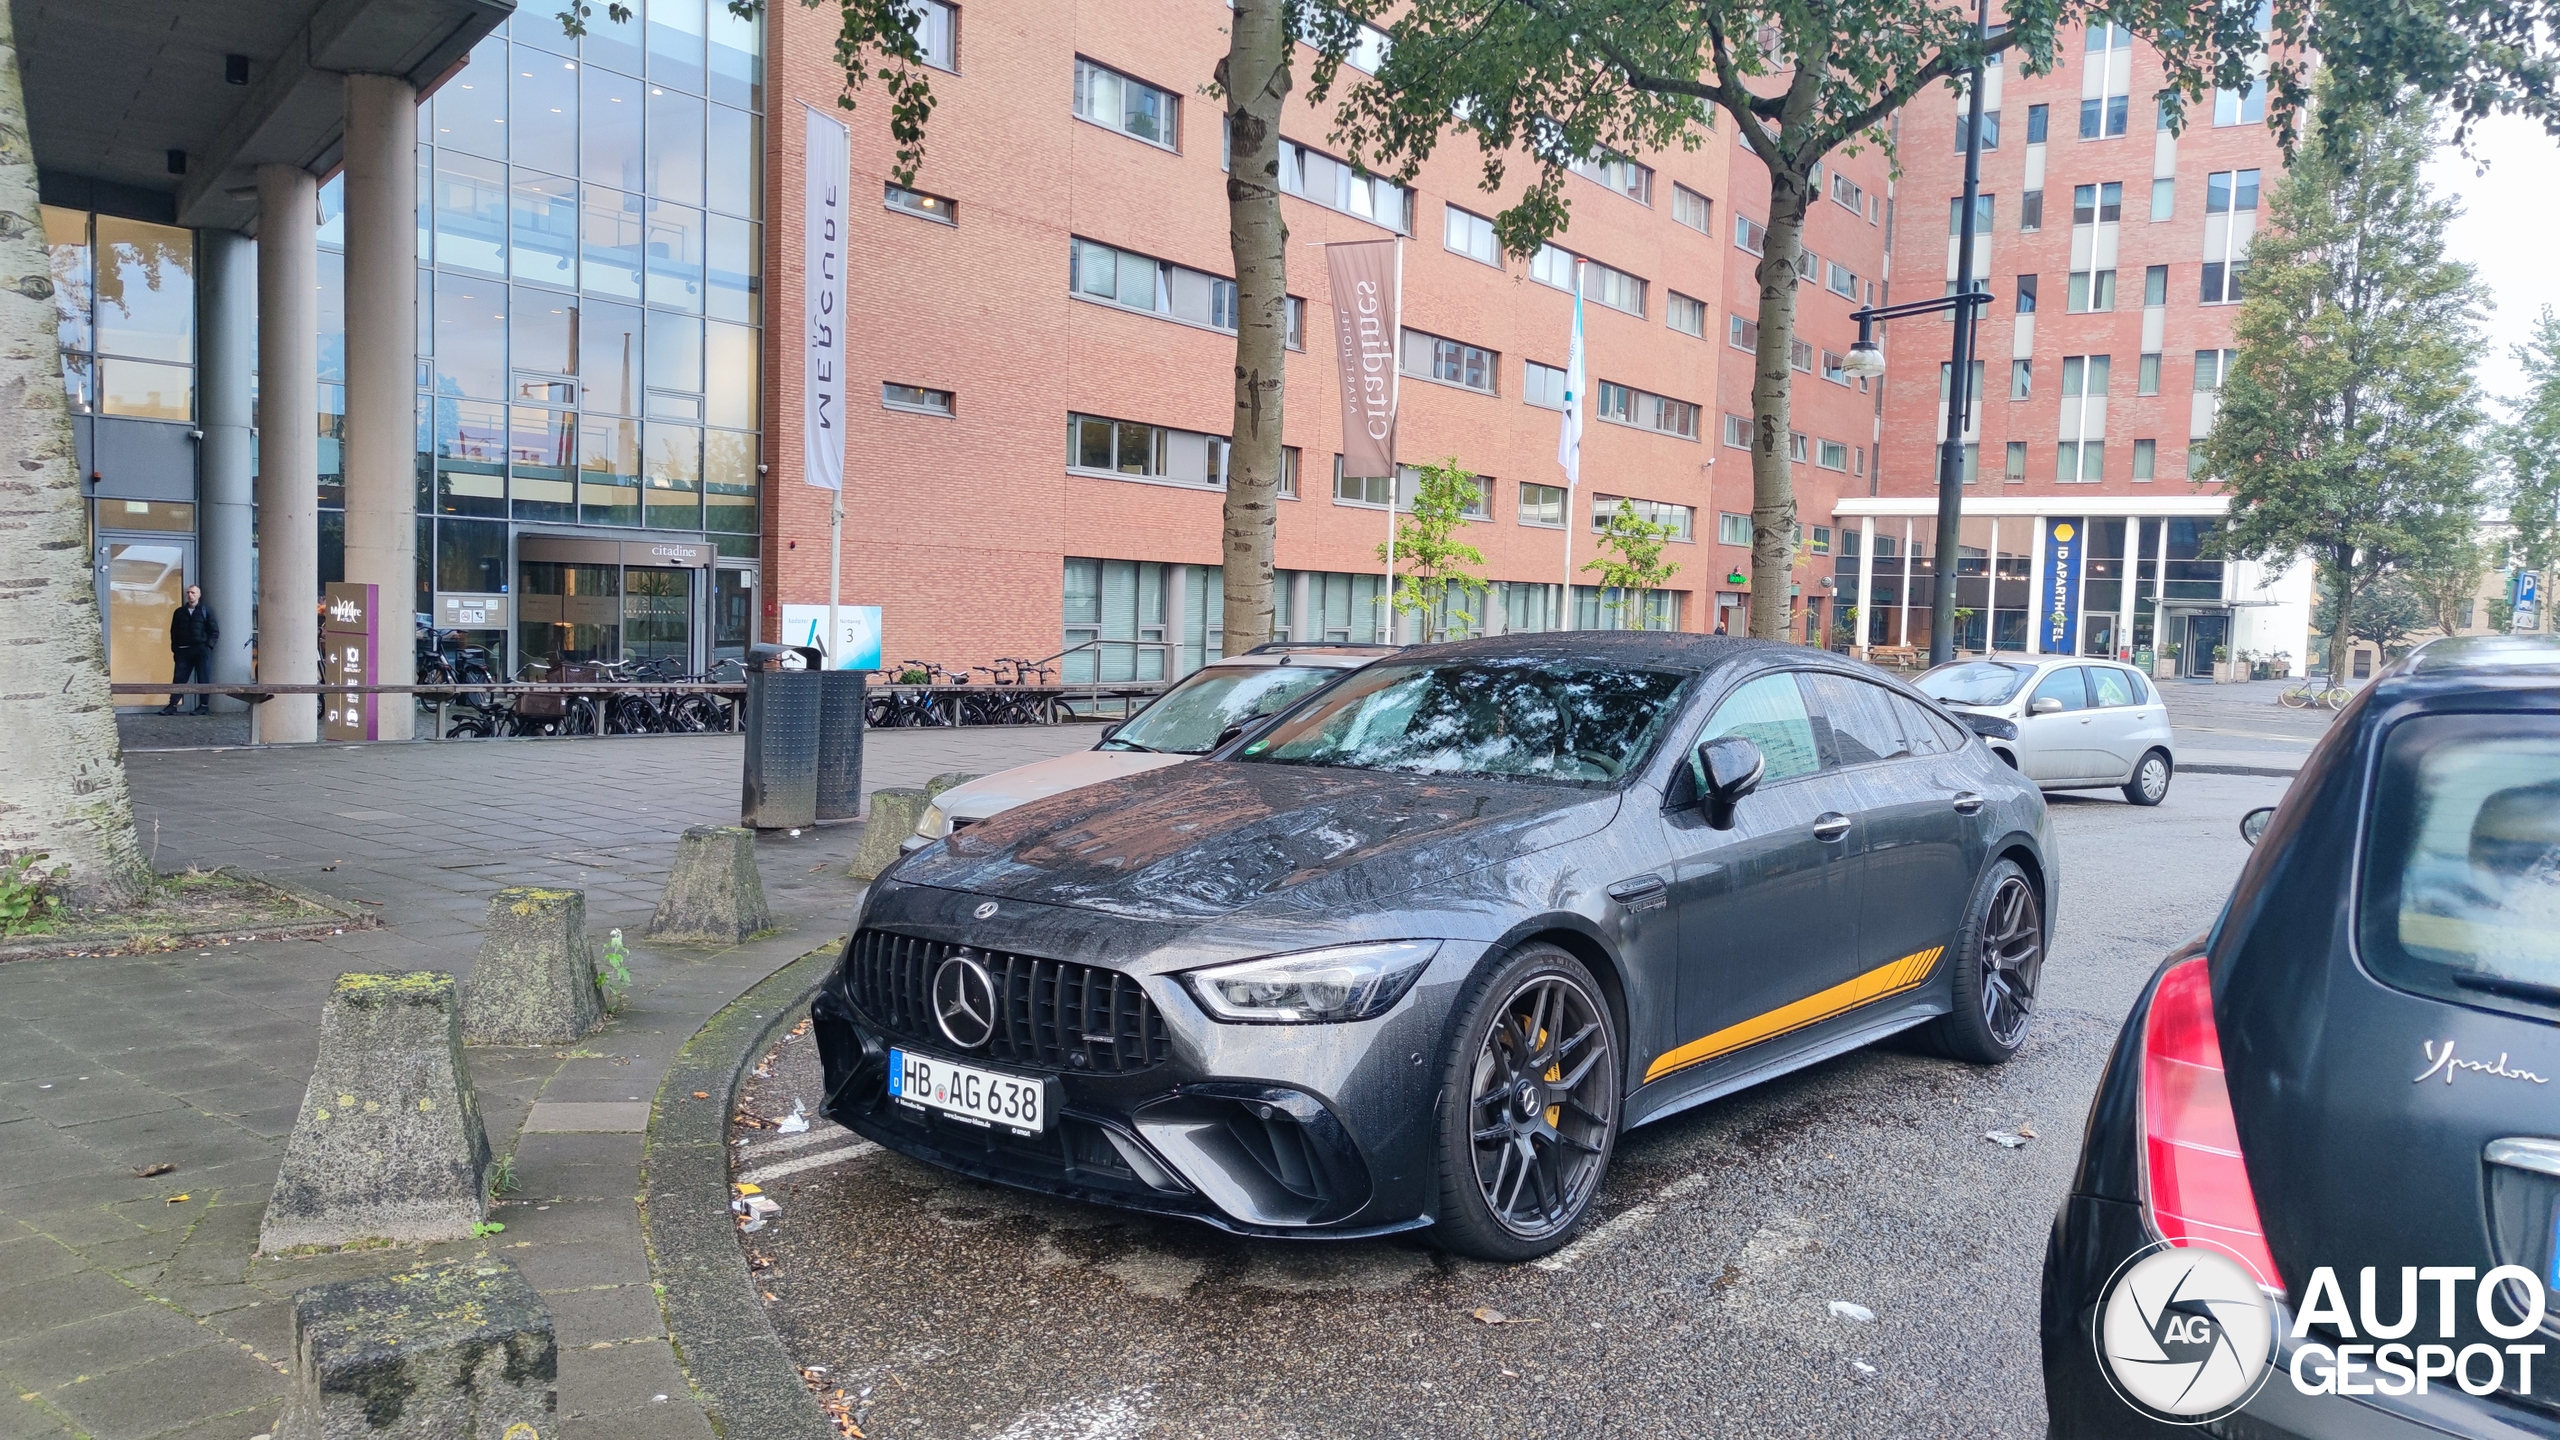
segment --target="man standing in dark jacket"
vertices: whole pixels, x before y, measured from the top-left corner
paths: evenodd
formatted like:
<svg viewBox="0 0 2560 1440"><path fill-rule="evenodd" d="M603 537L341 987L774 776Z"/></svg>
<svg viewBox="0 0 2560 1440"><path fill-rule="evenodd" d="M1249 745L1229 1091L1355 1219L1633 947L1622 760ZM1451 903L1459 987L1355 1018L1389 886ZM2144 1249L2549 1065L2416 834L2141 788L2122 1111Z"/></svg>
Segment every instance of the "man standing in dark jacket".
<svg viewBox="0 0 2560 1440"><path fill-rule="evenodd" d="M203 603L201 587L189 584L184 593L185 603L174 610L170 627L170 641L173 657L173 684L210 684L209 655L220 634L216 615ZM198 694L193 714L209 714L209 695ZM172 695L160 714L178 714L180 696Z"/></svg>

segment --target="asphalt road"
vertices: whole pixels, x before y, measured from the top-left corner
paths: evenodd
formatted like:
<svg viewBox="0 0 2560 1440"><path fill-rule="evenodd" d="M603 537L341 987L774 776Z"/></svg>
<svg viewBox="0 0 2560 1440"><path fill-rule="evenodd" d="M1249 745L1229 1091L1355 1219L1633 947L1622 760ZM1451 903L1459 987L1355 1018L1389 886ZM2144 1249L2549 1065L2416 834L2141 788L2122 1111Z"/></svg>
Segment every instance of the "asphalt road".
<svg viewBox="0 0 2560 1440"><path fill-rule="evenodd" d="M948 1176L860 1143L821 1120L807 1136L747 1132L739 1168L811 1162L765 1183L784 1213L763 1232L742 1236L788 1348L846 1394L868 1437L1213 1437L2040 1436L2045 1431L2035 1316L2044 1233L2068 1179L2093 1081L2135 992L2165 951L2209 923L2244 853L2237 817L2280 796L2284 780L2182 775L2163 807L2139 810L2109 794L2053 800L2065 876L2058 931L2030 1044L2010 1065L1988 1071L1884 1048L1846 1057L1624 1136L1593 1227L1559 1258L1514 1269L1449 1258L1415 1242L1264 1242L1030 1196ZM747 1109L770 1117L819 1094L812 1046L787 1040L752 1088ZM1984 1136L2022 1126L2037 1138L2013 1151ZM1834 1299L1868 1308L1872 1323L1834 1316Z"/></svg>

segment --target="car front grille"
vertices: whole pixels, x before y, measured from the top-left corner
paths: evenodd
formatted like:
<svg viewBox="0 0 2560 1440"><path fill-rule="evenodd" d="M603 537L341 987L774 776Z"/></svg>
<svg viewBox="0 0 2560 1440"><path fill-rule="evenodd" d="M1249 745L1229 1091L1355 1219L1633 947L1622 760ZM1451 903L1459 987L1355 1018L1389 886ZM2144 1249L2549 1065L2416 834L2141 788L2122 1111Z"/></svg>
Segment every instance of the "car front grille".
<svg viewBox="0 0 2560 1440"><path fill-rule="evenodd" d="M996 1029L981 1054L990 1061L1088 1073L1126 1075L1165 1061L1169 1045L1162 1016L1136 979L1106 968L967 947L987 970L999 997ZM931 988L935 969L962 946L866 929L854 938L846 974L849 997L866 1018L895 1036L939 1047L950 1046L931 1015Z"/></svg>

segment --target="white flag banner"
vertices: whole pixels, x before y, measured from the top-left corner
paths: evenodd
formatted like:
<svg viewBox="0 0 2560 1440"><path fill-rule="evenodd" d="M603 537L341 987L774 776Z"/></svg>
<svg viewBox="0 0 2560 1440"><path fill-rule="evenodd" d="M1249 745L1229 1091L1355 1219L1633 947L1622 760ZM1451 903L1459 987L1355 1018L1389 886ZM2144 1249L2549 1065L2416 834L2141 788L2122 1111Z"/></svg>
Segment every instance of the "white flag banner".
<svg viewBox="0 0 2560 1440"><path fill-rule="evenodd" d="M1565 384L1557 460L1567 479L1569 493L1578 483L1585 405L1585 351L1583 303L1579 290L1579 265L1577 261L1577 289Z"/></svg>
<svg viewBox="0 0 2560 1440"><path fill-rule="evenodd" d="M811 486L841 492L845 450L845 326L850 138L846 125L804 104L806 123L804 194L804 480Z"/></svg>

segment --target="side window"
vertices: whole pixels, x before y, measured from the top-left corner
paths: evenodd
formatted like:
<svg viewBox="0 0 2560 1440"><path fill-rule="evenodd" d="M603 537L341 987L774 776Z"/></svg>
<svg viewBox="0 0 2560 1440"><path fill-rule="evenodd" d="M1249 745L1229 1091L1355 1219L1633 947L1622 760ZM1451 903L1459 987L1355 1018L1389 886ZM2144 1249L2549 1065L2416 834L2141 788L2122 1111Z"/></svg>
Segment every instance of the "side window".
<svg viewBox="0 0 2560 1440"><path fill-rule="evenodd" d="M1761 676L1744 684L1719 705L1696 742L1731 737L1750 740L1761 749L1766 761L1764 785L1816 772L1820 767L1820 754L1807 708L1793 672Z"/></svg>
<svg viewBox="0 0 2560 1440"><path fill-rule="evenodd" d="M1814 727L1818 735L1827 733L1833 764L1844 767L1872 763L1909 754L1912 748L1892 707L1890 692L1850 677L1814 672L1803 677L1814 704Z"/></svg>
<svg viewBox="0 0 2560 1440"><path fill-rule="evenodd" d="M1919 704L1897 694L1888 693L1886 697L1900 721L1915 753L1928 754L1946 754L1962 750L1968 734Z"/></svg>
<svg viewBox="0 0 2560 1440"><path fill-rule="evenodd" d="M2048 699L2059 701L2064 711L2077 711L2089 708L2085 667L2072 666L2054 670L2037 686L2030 698L2029 709L2031 714L2037 704Z"/></svg>
<svg viewBox="0 0 2560 1440"><path fill-rule="evenodd" d="M2107 666L2087 667L2096 705L2102 708L2135 706L2141 703L2137 682L2131 672Z"/></svg>

